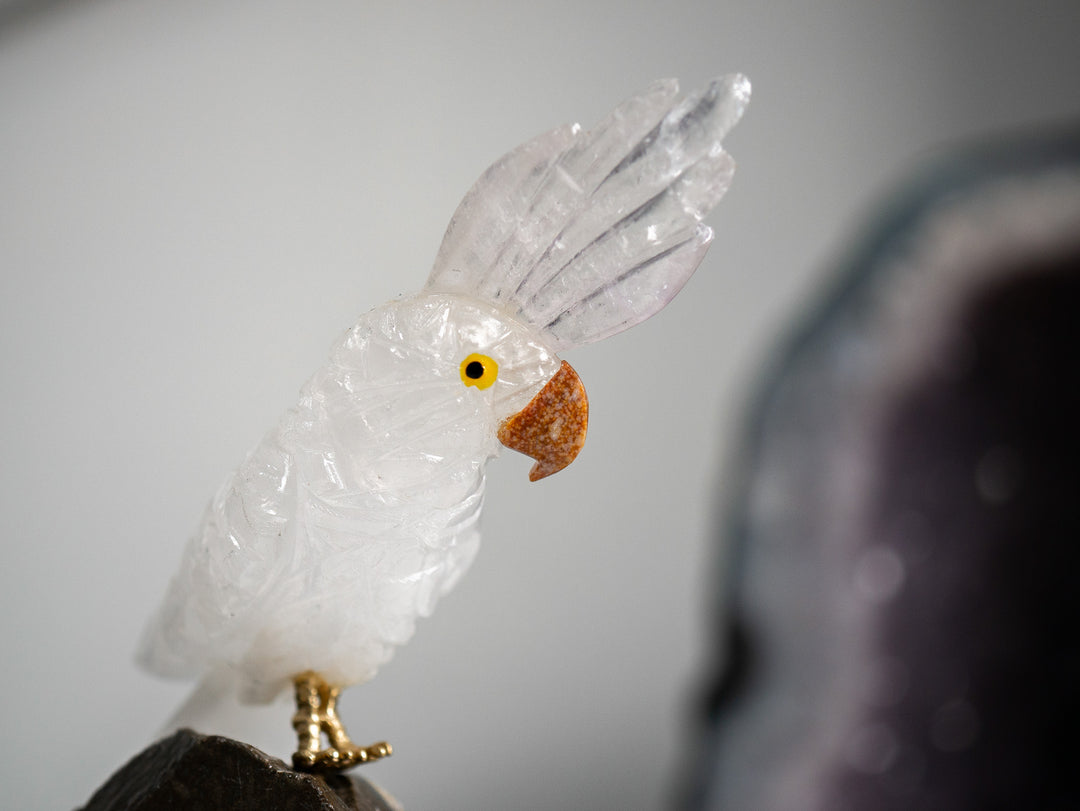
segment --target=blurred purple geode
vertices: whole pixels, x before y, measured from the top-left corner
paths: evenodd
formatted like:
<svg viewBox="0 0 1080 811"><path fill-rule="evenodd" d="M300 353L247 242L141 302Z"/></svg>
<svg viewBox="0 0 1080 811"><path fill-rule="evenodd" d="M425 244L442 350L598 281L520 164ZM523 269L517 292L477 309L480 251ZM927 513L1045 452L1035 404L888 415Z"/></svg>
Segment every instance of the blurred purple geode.
<svg viewBox="0 0 1080 811"><path fill-rule="evenodd" d="M1076 622L1080 564L1080 389L1076 382L1080 336L1080 132L1068 135L977 147L936 163L897 197L854 253L824 302L789 336L754 404L736 476L741 491L728 494L717 657L684 807L733 811L891 811L1080 808L1080 782L1073 772L1080 749L1080 647Z"/></svg>

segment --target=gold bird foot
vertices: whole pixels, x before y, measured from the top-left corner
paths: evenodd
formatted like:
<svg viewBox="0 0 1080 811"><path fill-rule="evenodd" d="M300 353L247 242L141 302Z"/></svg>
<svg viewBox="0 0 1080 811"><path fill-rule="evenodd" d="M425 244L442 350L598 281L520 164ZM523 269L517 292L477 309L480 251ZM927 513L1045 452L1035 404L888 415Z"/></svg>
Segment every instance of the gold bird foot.
<svg viewBox="0 0 1080 811"><path fill-rule="evenodd" d="M350 739L337 713L336 704L341 688L331 686L315 672L309 671L294 678L297 711L293 718L293 725L298 735L298 750L292 755L294 769L311 772L329 773L343 770L359 764L373 761L392 754L392 748L388 742L379 742L366 747L357 746ZM329 746L322 748L322 733L327 736Z"/></svg>

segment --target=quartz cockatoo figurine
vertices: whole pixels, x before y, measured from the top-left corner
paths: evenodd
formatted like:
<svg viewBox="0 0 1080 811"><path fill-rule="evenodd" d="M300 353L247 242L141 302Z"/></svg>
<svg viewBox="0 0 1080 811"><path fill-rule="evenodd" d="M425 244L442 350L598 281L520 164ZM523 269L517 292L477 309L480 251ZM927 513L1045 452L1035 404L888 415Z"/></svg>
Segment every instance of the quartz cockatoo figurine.
<svg viewBox="0 0 1080 811"><path fill-rule="evenodd" d="M334 770L387 755L390 745L355 746L342 726L335 707L341 688L368 681L462 575L477 552L486 463L505 445L533 457L532 481L556 472L572 462L584 443L588 406L581 380L556 353L616 334L658 312L681 289L703 257L713 234L701 221L728 189L735 166L721 142L750 101L749 81L730 74L682 98L676 81L659 81L622 103L591 131L564 125L516 148L486 171L456 209L424 289L371 310L333 346L328 362L302 388L298 402L224 483L211 503L141 643L140 662L161 675L225 677L247 702L268 702L291 683L296 692L297 769Z"/></svg>

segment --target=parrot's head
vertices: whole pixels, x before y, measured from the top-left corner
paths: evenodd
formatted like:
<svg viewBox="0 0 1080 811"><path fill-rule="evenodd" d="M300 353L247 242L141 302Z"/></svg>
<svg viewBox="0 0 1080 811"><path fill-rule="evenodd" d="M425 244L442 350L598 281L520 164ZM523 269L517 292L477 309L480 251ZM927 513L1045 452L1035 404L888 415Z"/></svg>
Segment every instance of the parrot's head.
<svg viewBox="0 0 1080 811"><path fill-rule="evenodd" d="M683 98L675 81L659 81L623 103L589 133L574 125L557 128L509 152L482 175L454 214L423 292L372 311L345 344L346 353L362 350L342 365L359 364L377 402L356 409L353 424L370 439L381 476L396 465L410 482L430 481L452 469L476 471L503 444L537 459L529 478L540 479L569 465L584 443L588 412L584 389L575 372L556 353L611 336L654 315L678 293L703 258L714 232L701 221L728 189L735 165L720 143L748 104L751 86L744 76L730 74ZM363 406L364 395L350 397L352 407ZM444 465L453 458L466 465Z"/></svg>
<svg viewBox="0 0 1080 811"><path fill-rule="evenodd" d="M676 81L659 81L623 102L589 133L574 125L557 128L513 150L489 168L464 198L451 220L423 294L413 301L427 301L456 325L448 354L470 403L484 403L492 418L488 426L501 443L537 459L529 478L535 481L562 469L574 459L584 443L589 411L584 389L575 371L554 353L614 335L656 314L679 292L703 258L714 232L701 221L729 189L735 163L721 145L723 138L741 117L751 97L747 77L732 73L682 97Z"/></svg>
<svg viewBox="0 0 1080 811"><path fill-rule="evenodd" d="M424 476L433 476L445 461L478 464L498 452L500 443L537 459L529 478L537 480L567 466L583 446L589 411L583 385L569 365L559 360L543 334L492 304L455 294L424 293L394 301L367 314L346 338L334 360L337 378L348 381L350 370L358 377L354 392L345 400L354 418L334 421L349 426L352 436L367 436L370 443L395 448L392 455L412 459L411 470L428 469Z"/></svg>
<svg viewBox="0 0 1080 811"><path fill-rule="evenodd" d="M571 463L583 447L588 423L588 400L580 378L567 362L559 360L543 334L493 305L440 294L430 294L427 298L448 311L448 320L455 324L453 345L447 355L455 364L467 411L483 422L488 437L495 436L502 445L532 457L536 462L529 474L530 480L535 481L559 471Z"/></svg>

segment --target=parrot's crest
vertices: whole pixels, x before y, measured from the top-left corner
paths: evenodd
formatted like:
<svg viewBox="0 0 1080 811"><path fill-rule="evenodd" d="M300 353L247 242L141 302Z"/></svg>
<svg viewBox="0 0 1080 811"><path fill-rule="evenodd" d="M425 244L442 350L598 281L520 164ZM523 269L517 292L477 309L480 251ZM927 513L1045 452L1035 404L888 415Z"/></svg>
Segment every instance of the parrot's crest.
<svg viewBox="0 0 1080 811"><path fill-rule="evenodd" d="M427 284L427 290L461 294L492 303L539 330L556 351L581 345L618 333L657 313L678 293L703 258L713 232L700 222L729 188L735 163L722 147L722 139L738 121L750 100L750 82L736 73L720 78L681 100L676 80L659 81L621 104L587 134L575 125L557 128L513 150L488 169L468 193L453 216Z"/></svg>

